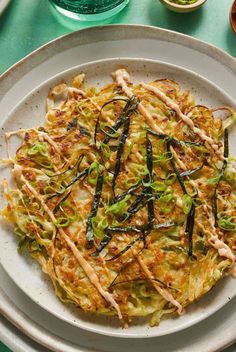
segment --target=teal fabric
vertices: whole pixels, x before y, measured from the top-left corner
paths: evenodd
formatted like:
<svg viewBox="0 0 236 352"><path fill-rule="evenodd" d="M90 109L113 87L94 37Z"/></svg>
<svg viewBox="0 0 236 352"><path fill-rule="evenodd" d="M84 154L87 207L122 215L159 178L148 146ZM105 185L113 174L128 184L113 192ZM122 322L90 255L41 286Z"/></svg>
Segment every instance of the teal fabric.
<svg viewBox="0 0 236 352"><path fill-rule="evenodd" d="M66 19L52 10L47 0L13 0L0 18L0 73L2 73L8 68L33 50L56 37L77 30L91 26L109 24L147 24L169 29L184 33L208 42L222 48L230 54L236 57L236 38L231 29L229 23L229 11L233 0L208 0L206 4L199 10L190 14L179 14L173 13L168 10L161 4L159 0L131 0L128 6L118 15L108 20L102 22L76 22ZM0 343L0 352L7 352L10 350Z"/></svg>
<svg viewBox="0 0 236 352"><path fill-rule="evenodd" d="M11 352L9 348L8 348L3 344L0 342L0 352Z"/></svg>

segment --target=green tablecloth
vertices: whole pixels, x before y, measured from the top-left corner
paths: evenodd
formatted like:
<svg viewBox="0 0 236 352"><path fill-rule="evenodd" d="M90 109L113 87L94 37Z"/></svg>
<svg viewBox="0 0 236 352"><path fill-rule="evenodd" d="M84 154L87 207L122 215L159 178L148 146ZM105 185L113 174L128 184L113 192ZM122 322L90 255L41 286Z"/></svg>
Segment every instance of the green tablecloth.
<svg viewBox="0 0 236 352"><path fill-rule="evenodd" d="M118 15L108 20L102 22L75 22L58 17L52 12L47 0L13 0L0 18L0 73L4 72L6 69L33 50L52 39L61 35L90 26L105 24L131 23L152 25L173 30L187 34L211 43L223 49L232 55L236 57L236 36L233 34L229 25L229 10L233 0L208 0L206 4L199 10L190 14L176 14L169 11L157 0L130 0L130 4ZM0 344L0 352L10 351L7 348Z"/></svg>

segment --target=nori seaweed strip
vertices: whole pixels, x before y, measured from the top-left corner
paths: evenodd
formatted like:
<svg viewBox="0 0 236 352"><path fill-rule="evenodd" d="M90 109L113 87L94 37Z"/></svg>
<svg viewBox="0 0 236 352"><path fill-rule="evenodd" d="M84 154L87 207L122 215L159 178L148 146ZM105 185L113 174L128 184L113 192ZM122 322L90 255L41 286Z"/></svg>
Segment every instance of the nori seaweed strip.
<svg viewBox="0 0 236 352"><path fill-rule="evenodd" d="M125 143L128 136L130 124L130 118L127 118L127 119L124 123L123 131L121 136L117 151L116 162L115 161L114 173L112 181L112 187L113 193L115 188L116 179L120 171L121 165L121 160L124 149Z"/></svg>
<svg viewBox="0 0 236 352"><path fill-rule="evenodd" d="M141 241L141 238L139 237L129 243L126 247L117 254L111 258L106 260L106 262L107 262L117 259L130 249L133 245L139 241Z"/></svg>
<svg viewBox="0 0 236 352"><path fill-rule="evenodd" d="M121 194L114 197L112 201L112 203L116 203L124 199L127 195L131 194L136 190L139 188L142 183L142 181L139 181L138 183L131 187L126 191Z"/></svg>
<svg viewBox="0 0 236 352"><path fill-rule="evenodd" d="M96 146L96 138L99 126L99 122L102 110L103 110L103 108L113 102L118 101L124 101L129 102L129 100L120 98L115 98L117 99L113 99L103 104L103 106L102 106L97 119L96 121L94 135L94 143ZM125 109L125 107L126 107L128 103L127 103L122 111L123 113ZM121 112L120 116L122 114ZM117 130L119 128L118 126ZM118 118L119 119L120 115Z"/></svg>
<svg viewBox="0 0 236 352"><path fill-rule="evenodd" d="M184 182L181 177L179 172L176 167L175 163L172 157L172 153L170 149L171 143L172 145L171 140L167 139L166 143L166 147L168 155L169 156L172 167L177 177L179 183L185 195L186 193L187 195L187 192Z"/></svg>
<svg viewBox="0 0 236 352"><path fill-rule="evenodd" d="M112 236L109 232L108 230L107 232L105 232L104 236L100 243L96 249L97 250L90 255L92 256L96 256L108 245L112 238Z"/></svg>
<svg viewBox="0 0 236 352"><path fill-rule="evenodd" d="M87 248L91 248L93 245L94 240L94 236L92 224L92 218L96 216L100 201L102 191L103 183L103 175L100 174L98 177L93 200L90 213L87 219L86 234L86 246Z"/></svg>
<svg viewBox="0 0 236 352"><path fill-rule="evenodd" d="M76 129L78 126L78 119L79 118L75 117L68 123L67 127L67 131L70 131L72 129Z"/></svg>
<svg viewBox="0 0 236 352"><path fill-rule="evenodd" d="M59 210L60 204L68 198L71 193L71 191L69 191L64 197L63 196L53 210L54 214L55 213Z"/></svg>
<svg viewBox="0 0 236 352"><path fill-rule="evenodd" d="M146 176L148 177L149 175L149 180L152 184L153 179L152 172L153 174L153 169L152 150L152 146L151 142L148 137L148 134L146 134L146 160L147 166L149 173L150 174ZM147 204L148 210L148 216L149 224L151 225L155 220L154 203L154 199L151 199L150 197L150 202L149 200ZM147 187L146 189L151 195L153 191L151 187Z"/></svg>
<svg viewBox="0 0 236 352"><path fill-rule="evenodd" d="M193 169L188 170L181 173L180 172L180 177L184 177L189 176L202 169L204 165L203 163L200 167Z"/></svg>
<svg viewBox="0 0 236 352"><path fill-rule="evenodd" d="M193 253L192 254L193 248L193 232L194 226L195 210L195 206L194 202L193 202L189 213L187 217L187 219L185 233L187 235L189 244L189 248L188 253L189 257L192 257Z"/></svg>
<svg viewBox="0 0 236 352"><path fill-rule="evenodd" d="M91 134L89 130L85 126L81 125L79 125L79 127L80 135L83 136L91 137Z"/></svg>
<svg viewBox="0 0 236 352"><path fill-rule="evenodd" d="M121 113L117 119L115 123L112 127L111 134L118 130L124 123L133 113L136 110L139 103L139 100L134 96L132 96L128 101ZM111 137L107 135L106 135L103 141L104 144L107 144L109 141Z"/></svg>
<svg viewBox="0 0 236 352"><path fill-rule="evenodd" d="M121 222L122 221L127 220L141 209L150 203L154 201L155 197L154 195L145 195L144 191L143 194L143 195L138 196L138 197L130 206L127 210L126 214L120 217ZM146 197L149 196L149 198ZM153 222L155 219L152 221Z"/></svg>
<svg viewBox="0 0 236 352"><path fill-rule="evenodd" d="M55 196L59 196L63 194L66 190L67 189L71 186L81 178L84 176L87 176L89 169L90 168L87 168L83 170L79 175L75 177L75 179L65 186L63 191L61 192L57 192L54 194L48 197L47 196L47 200L54 198Z"/></svg>
<svg viewBox="0 0 236 352"><path fill-rule="evenodd" d="M52 175L46 175L50 178L57 177L62 175L69 171L72 171L76 166L78 171L78 169L81 163L83 158L84 158L84 157L83 153L82 156L81 154L78 160L74 165L73 167L69 168L66 170L60 173Z"/></svg>
<svg viewBox="0 0 236 352"><path fill-rule="evenodd" d="M84 169L79 175L74 178L74 180L73 180L68 184L66 185L65 189L66 189L71 186L80 179L84 176L87 176L89 170L89 166L88 168Z"/></svg>
<svg viewBox="0 0 236 352"><path fill-rule="evenodd" d="M130 226L126 226L128 227L109 227L106 229L110 232L128 233L133 232L139 233L143 231L142 230L140 227Z"/></svg>
<svg viewBox="0 0 236 352"><path fill-rule="evenodd" d="M143 241L145 247L145 240L146 238L149 234L151 229L157 229L164 228L177 225L174 222L170 221L163 223L154 225L152 224L148 224L138 227L131 228L133 227L120 228L117 232L118 228L116 228L117 233L118 232L122 232L121 229L128 230L134 230L137 232L136 230L140 229L140 232L149 231L149 232L137 238L132 241L121 251L113 257L105 261L110 261L114 260L118 258L131 248L135 243L139 241ZM111 231L111 228L108 230ZM125 231L128 232L130 231Z"/></svg>
<svg viewBox="0 0 236 352"><path fill-rule="evenodd" d="M176 223L172 221L168 221L164 223L155 224L153 225L153 229L157 230L155 229L165 228L169 227L176 226Z"/></svg>
<svg viewBox="0 0 236 352"><path fill-rule="evenodd" d="M148 224L143 224L145 225L137 226L118 227L111 227L111 226L107 228L107 231L112 232L117 232L121 233L123 232L127 233L132 232L140 233L149 230L150 225ZM172 221L168 221L166 222L157 224L153 224L153 229L157 230L157 229L170 227L176 225L176 223Z"/></svg>
<svg viewBox="0 0 236 352"><path fill-rule="evenodd" d="M217 225L217 221L218 209L217 205L218 191L219 185L221 181L224 174L225 170L227 166L227 159L229 155L229 150L228 133L228 129L225 129L224 132L224 159L223 164L221 170L219 174L218 181L217 181L214 193L213 200L213 212L215 221L215 225Z"/></svg>
<svg viewBox="0 0 236 352"><path fill-rule="evenodd" d="M172 145L183 145L194 146L203 146L204 144L204 142L199 142L199 143L188 141L182 140L178 140L168 135L156 132L150 129L147 129L147 132L152 135L158 137L160 139L169 139Z"/></svg>

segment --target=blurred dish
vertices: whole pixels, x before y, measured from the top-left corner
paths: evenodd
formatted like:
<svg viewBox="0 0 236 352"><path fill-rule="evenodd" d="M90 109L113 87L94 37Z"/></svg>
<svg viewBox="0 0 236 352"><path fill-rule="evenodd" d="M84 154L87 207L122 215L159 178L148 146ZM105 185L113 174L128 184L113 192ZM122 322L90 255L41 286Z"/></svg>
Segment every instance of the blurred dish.
<svg viewBox="0 0 236 352"><path fill-rule="evenodd" d="M200 8L206 1L207 0L198 0L195 2L191 4L185 5L181 5L172 1L168 0L160 0L169 10L180 13L185 13L192 12Z"/></svg>
<svg viewBox="0 0 236 352"><path fill-rule="evenodd" d="M233 30L236 35L236 0L235 0L231 8L230 13L230 23Z"/></svg>

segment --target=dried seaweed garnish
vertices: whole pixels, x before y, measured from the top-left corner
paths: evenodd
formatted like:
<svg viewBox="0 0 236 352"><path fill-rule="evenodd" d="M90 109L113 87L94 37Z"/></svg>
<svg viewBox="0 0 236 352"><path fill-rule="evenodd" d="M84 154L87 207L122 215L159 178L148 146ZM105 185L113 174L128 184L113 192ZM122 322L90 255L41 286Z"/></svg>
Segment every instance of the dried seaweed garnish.
<svg viewBox="0 0 236 352"><path fill-rule="evenodd" d="M132 194L141 186L142 182L141 180L136 183L136 184L131 187L126 191L121 194L114 197L112 201L112 203L116 203L120 201L126 197L127 195Z"/></svg>
<svg viewBox="0 0 236 352"><path fill-rule="evenodd" d="M109 226L107 229L107 231L111 232L126 233L131 233L133 232L140 233L142 232L142 228L133 226L119 227L118 226L116 227Z"/></svg>
<svg viewBox="0 0 236 352"><path fill-rule="evenodd" d="M87 127L83 126L84 125L79 125L79 129L80 133L81 136L85 136L90 137L91 135L91 134Z"/></svg>
<svg viewBox="0 0 236 352"><path fill-rule="evenodd" d="M92 218L96 216L98 209L100 201L102 191L103 183L103 176L104 175L100 174L97 179L97 182L94 196L92 204L90 213L87 219L86 234L86 246L87 248L91 248L93 246L94 242L94 236L92 222Z"/></svg>
<svg viewBox="0 0 236 352"><path fill-rule="evenodd" d="M133 240L122 250L117 254L111 258L106 260L106 262L107 262L118 259L121 256L126 252L136 243L140 241L141 241L141 237L139 237Z"/></svg>
<svg viewBox="0 0 236 352"><path fill-rule="evenodd" d="M130 219L130 217L137 213L137 212L143 208L151 202L153 202L156 197L155 196L151 194L146 194L147 190L145 189L135 200L130 206L127 210L126 214L120 217L121 222L122 221Z"/></svg>
<svg viewBox="0 0 236 352"><path fill-rule="evenodd" d="M79 118L75 117L68 123L67 127L67 131L69 131L73 129L76 129L78 126L78 119Z"/></svg>
<svg viewBox="0 0 236 352"><path fill-rule="evenodd" d="M90 168L87 168L85 169L78 175L68 184L64 186L63 187L63 191L61 192L57 192L53 194L48 197L47 196L47 200L54 198L55 196L59 196L64 194L66 190L79 180L84 177L87 176L89 169Z"/></svg>
<svg viewBox="0 0 236 352"><path fill-rule="evenodd" d="M176 167L175 162L172 157L172 153L170 149L170 147L172 143L170 139L167 139L166 144L166 149L169 156L172 167L175 173L179 183L182 189L184 194L187 194L187 191L183 180L177 168Z"/></svg>
<svg viewBox="0 0 236 352"><path fill-rule="evenodd" d="M203 168L204 164L201 165L201 166L194 169L187 170L181 173L180 172L180 177L184 177L189 176L197 172L198 171L199 171Z"/></svg>
<svg viewBox="0 0 236 352"><path fill-rule="evenodd" d="M156 224L151 223L140 226L135 227L131 226L125 227L113 227L115 228L110 227L106 230L109 230L109 233L113 232L119 232L117 233L124 232L128 233L132 232L139 233L143 234L132 241L121 251L117 254L111 258L106 261L111 261L117 259L130 249L133 245L139 241L142 241L144 244L144 248L146 243L146 237L151 233L149 232L153 229L157 230L158 229L171 227L176 225L173 221L169 221L164 223Z"/></svg>
<svg viewBox="0 0 236 352"><path fill-rule="evenodd" d="M63 202L70 196L71 192L70 190L66 195L62 197L54 208L53 211L55 214L59 209L62 202Z"/></svg>
<svg viewBox="0 0 236 352"><path fill-rule="evenodd" d="M128 105L130 100L125 99L121 98L115 98L103 104L103 106L102 106L97 119L96 121L94 135L94 143L96 146L97 139L97 135L99 127L100 118L103 108L108 105L112 103L113 102L119 101L123 101L127 102L127 103L119 116L116 123L118 122L120 117L124 115L121 114L125 114L126 110L129 105ZM121 124L117 129L113 126L112 128L114 131L119 129L123 122L123 118ZM112 135L112 132L111 133Z"/></svg>
<svg viewBox="0 0 236 352"><path fill-rule="evenodd" d="M194 202L193 202L189 213L187 217L187 219L185 231L185 235L187 236L189 245L188 253L189 257L192 257L193 255L193 231L194 227L195 213L195 206Z"/></svg>
<svg viewBox="0 0 236 352"><path fill-rule="evenodd" d="M78 170L80 165L84 157L83 153L82 156L81 154L77 162L71 167L70 167L62 172L56 174L50 175L46 175L50 178L57 177L62 175L70 171L70 172L74 170L76 167L78 172Z"/></svg>
<svg viewBox="0 0 236 352"><path fill-rule="evenodd" d="M188 141L182 140L178 140L166 134L156 132L148 128L147 131L150 134L159 138L160 139L164 139L169 140L172 145L184 145L196 147L203 146L204 144L204 142L199 142L199 143Z"/></svg>
<svg viewBox="0 0 236 352"><path fill-rule="evenodd" d="M149 175L146 176L149 177L149 182L152 183L153 179L153 161L152 150L152 146L151 142L148 137L148 132L146 135L146 158L147 168L149 172ZM147 202L148 212L148 216L149 226L151 226L155 220L154 204L154 200L153 197L150 197L148 203ZM151 187L147 187L146 190L148 192L152 195L153 191Z"/></svg>
<svg viewBox="0 0 236 352"><path fill-rule="evenodd" d="M79 173L80 174L76 176L70 183L66 185L65 189L69 188L70 187L79 180L85 176L87 176L89 169L89 167L83 170L83 171Z"/></svg>
<svg viewBox="0 0 236 352"><path fill-rule="evenodd" d="M224 131L224 159L222 167L220 172L218 178L215 189L213 199L213 211L215 222L215 226L217 225L218 219L218 208L217 204L218 194L219 185L224 175L225 169L226 169L228 160L227 159L229 155L229 146L228 135L228 131L226 128Z"/></svg>
<svg viewBox="0 0 236 352"><path fill-rule="evenodd" d="M127 102L127 103L113 126L110 127L112 127L112 131L117 131L124 123L136 110L139 103L139 100L134 96L132 96ZM103 141L104 144L108 144L109 141L111 137L108 135L106 135Z"/></svg>
<svg viewBox="0 0 236 352"><path fill-rule="evenodd" d="M107 233L106 231L102 240L96 249L97 250L90 255L95 256L96 256L108 245L112 238L112 236L109 232L108 230Z"/></svg>
<svg viewBox="0 0 236 352"><path fill-rule="evenodd" d="M113 192L114 192L116 180L120 171L121 165L121 160L124 149L125 143L128 136L130 124L130 118L126 118L128 119L124 122L124 125L122 133L118 147L117 152L116 160L115 164L113 177L112 182L112 188Z"/></svg>

